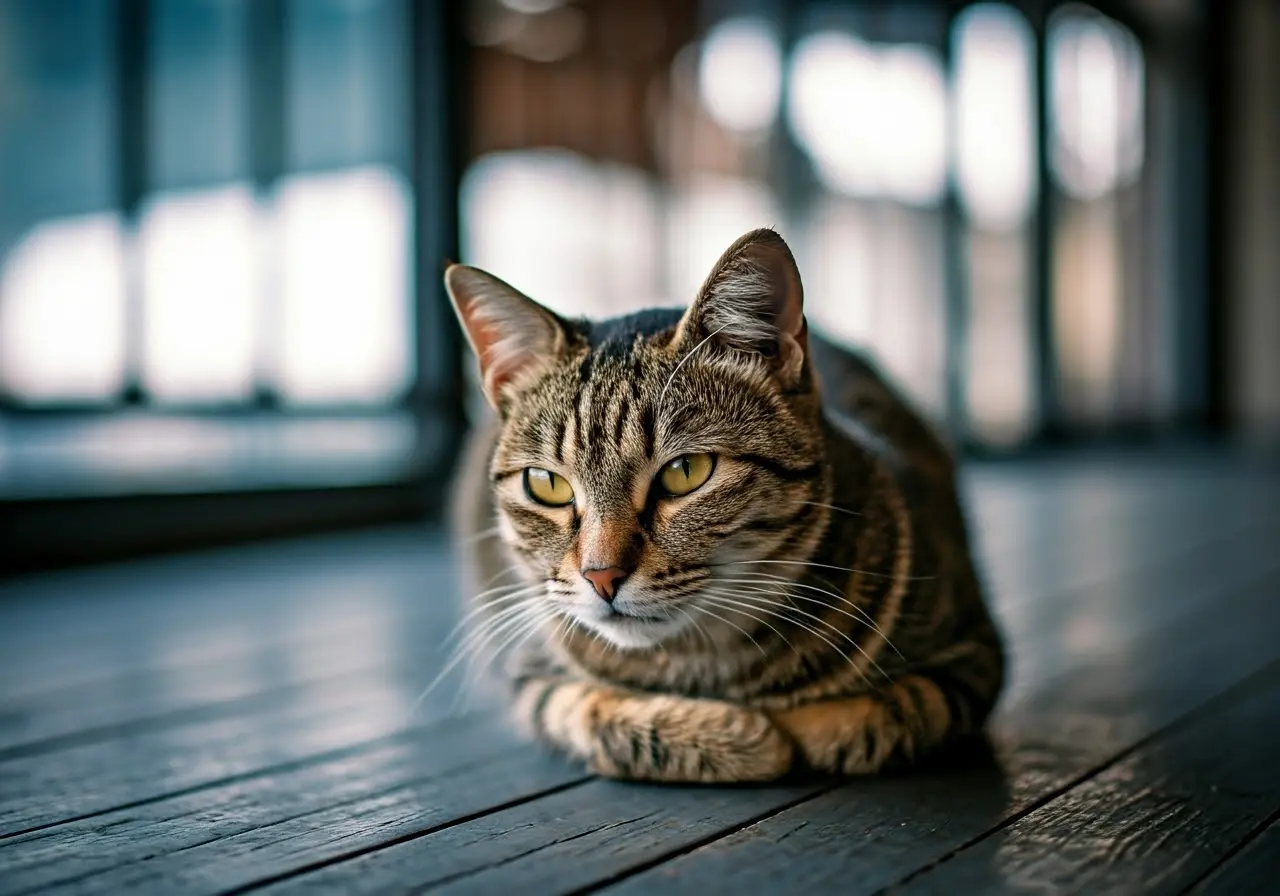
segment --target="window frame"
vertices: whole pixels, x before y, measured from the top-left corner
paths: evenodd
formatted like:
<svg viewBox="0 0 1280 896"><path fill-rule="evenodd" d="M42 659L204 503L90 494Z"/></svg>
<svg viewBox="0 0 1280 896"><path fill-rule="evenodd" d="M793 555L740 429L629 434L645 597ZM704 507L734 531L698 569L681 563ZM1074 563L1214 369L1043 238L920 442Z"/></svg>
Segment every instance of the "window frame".
<svg viewBox="0 0 1280 896"><path fill-rule="evenodd" d="M444 503L447 483L465 428L462 340L445 295L440 275L443 259L458 257L458 194L463 146L467 51L461 5L394 0L404 6L409 81L405 90L410 141L407 176L411 193L411 291L415 372L411 385L388 413L411 415L417 447L405 473L386 480L333 486L212 488L184 493L126 493L98 497L0 498L0 573L11 573L252 539L437 516ZM149 406L140 386L137 329L141 296L133 282L126 285L126 316L132 332L124 388L110 403L28 406L0 392L0 422L17 428L31 421L55 419L86 423L123 410L142 418L209 421L247 418L326 421L379 413L377 408L287 408L261 390L246 404L204 408ZM147 56L153 0L119 0L111 7L115 36L118 207L131 231L148 188ZM251 182L261 191L285 174L282 124L288 100L282 56L288 0L254 0L246 5L250 45L247 62Z"/></svg>

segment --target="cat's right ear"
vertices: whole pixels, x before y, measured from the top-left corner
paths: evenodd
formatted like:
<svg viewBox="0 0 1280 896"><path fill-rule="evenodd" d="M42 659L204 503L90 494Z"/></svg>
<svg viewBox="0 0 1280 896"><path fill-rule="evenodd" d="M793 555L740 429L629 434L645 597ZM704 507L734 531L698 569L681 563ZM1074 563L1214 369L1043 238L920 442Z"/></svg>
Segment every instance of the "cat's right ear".
<svg viewBox="0 0 1280 896"><path fill-rule="evenodd" d="M445 286L463 328L479 362L482 389L491 405L501 413L506 392L544 372L552 361L566 352L569 345L569 335L565 324L560 318L505 282L477 268L452 263L444 273Z"/></svg>

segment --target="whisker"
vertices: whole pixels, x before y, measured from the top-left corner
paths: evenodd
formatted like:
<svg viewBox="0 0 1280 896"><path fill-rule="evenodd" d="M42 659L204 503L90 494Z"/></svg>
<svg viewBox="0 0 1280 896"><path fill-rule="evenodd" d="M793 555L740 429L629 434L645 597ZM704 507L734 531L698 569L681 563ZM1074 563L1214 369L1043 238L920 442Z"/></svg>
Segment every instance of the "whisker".
<svg viewBox="0 0 1280 896"><path fill-rule="evenodd" d="M829 579L816 573L808 572L806 576L826 585L832 590L824 592L833 598L846 603L859 612L867 612L854 601L838 593L839 587ZM771 582L786 583L793 583L811 590L817 586L806 585L786 576L754 570L744 570L740 573L747 576L760 576ZM913 611L901 607L895 614L895 620L933 617L933 611ZM883 637L885 633L877 631ZM872 622L868 614L868 622Z"/></svg>
<svg viewBox="0 0 1280 896"><path fill-rule="evenodd" d="M538 587L532 585L528 591L522 590L512 594L491 599L488 603L481 606L472 608L455 626L454 630L446 640L445 645L459 632L466 631L475 618L486 612L493 614L484 620L486 624L493 624L507 616L522 603L528 602L539 598ZM473 631L483 630L482 625ZM506 606L501 606L510 602L516 602Z"/></svg>
<svg viewBox="0 0 1280 896"><path fill-rule="evenodd" d="M828 621L799 607L789 606L788 608L822 626L850 643L876 670L885 679L890 678L879 665L854 638L837 628ZM755 589L754 594L762 595L755 600L762 600L769 596L789 599L794 596L786 592L763 589ZM739 593L735 596L745 599L752 599L748 594ZM840 650L832 642L823 638L833 649Z"/></svg>
<svg viewBox="0 0 1280 896"><path fill-rule="evenodd" d="M493 537L499 534L501 530L501 526L493 526L488 528L471 534L463 539L463 543L470 544L488 538Z"/></svg>
<svg viewBox="0 0 1280 896"><path fill-rule="evenodd" d="M767 619L762 619L742 609L738 609L737 611L774 632L785 645L795 653L799 652L791 642L784 636L780 630L767 621ZM734 597L732 593L711 590L706 593L711 598L727 597L730 598Z"/></svg>
<svg viewBox="0 0 1280 896"><path fill-rule="evenodd" d="M470 602L482 600L492 594L498 593L507 590L523 588L532 585L541 585L545 583L541 582L529 583L531 582L520 581L486 588L478 592L471 597Z"/></svg>
<svg viewBox="0 0 1280 896"><path fill-rule="evenodd" d="M514 592L489 598L484 603L473 607L459 619L443 643L447 645L462 632L475 617L487 611L495 611L495 608L512 601L527 599L535 595L544 586L540 584L524 587Z"/></svg>
<svg viewBox="0 0 1280 896"><path fill-rule="evenodd" d="M709 633L704 627L699 624L697 620L686 608L676 606L676 609L689 620L690 624L695 632L706 644L709 648L714 648L714 641Z"/></svg>
<svg viewBox="0 0 1280 896"><path fill-rule="evenodd" d="M763 658L768 655L760 644L747 631L730 620L711 611L704 606L693 604L694 608L734 628L743 634L757 649Z"/></svg>
<svg viewBox="0 0 1280 896"><path fill-rule="evenodd" d="M746 577L740 578L717 580L728 583L757 585L774 584L805 589L827 596L848 606L853 612L847 611L816 598L798 595L791 596L823 605L853 619L864 623L881 637L905 661L905 657L892 642L867 611L845 596L807 584L788 580L784 577L761 573L748 573ZM753 580L750 576L765 576L763 580Z"/></svg>
<svg viewBox="0 0 1280 896"><path fill-rule="evenodd" d="M857 616L838 607L833 606L818 598L797 594L787 594L787 599L806 601L822 606L841 614L857 622L864 624L877 633L886 644L905 662L906 658L902 653L884 632L877 626L866 618ZM775 591L762 591L757 593L777 595ZM859 650L866 656L865 650L857 644Z"/></svg>
<svg viewBox="0 0 1280 896"><path fill-rule="evenodd" d="M827 509L843 513L857 517L865 517L865 513L823 502L809 501L800 501L801 504L813 506Z"/></svg>
<svg viewBox="0 0 1280 896"><path fill-rule="evenodd" d="M500 658L509 648L518 650L528 638L540 628L547 618L545 608L532 604L526 612L517 616L514 620L515 624L509 627L510 634L491 653L492 658ZM481 673L473 668L472 673L465 677L463 684L459 691L460 696L467 694L477 683ZM480 659L479 650L471 652L472 661ZM519 644L512 646L516 639L520 639Z"/></svg>
<svg viewBox="0 0 1280 896"><path fill-rule="evenodd" d="M727 327L727 323L711 333L691 349L676 365L665 384L661 392L657 406L660 410L662 406L665 395L675 376L682 367L700 348Z"/></svg>
<svg viewBox="0 0 1280 896"><path fill-rule="evenodd" d="M852 656L829 638L819 629L810 624L783 614L779 612L773 612L775 616L788 622L822 641L837 655L844 659L850 666L869 687L876 687L875 683L870 679L864 671L858 668L856 662Z"/></svg>
<svg viewBox="0 0 1280 896"><path fill-rule="evenodd" d="M767 564L782 565L829 569L876 578L894 579L897 577L890 573L880 573L872 571L802 560L769 560L740 560L709 565L717 567L730 566L740 564ZM908 581L930 581L935 580L937 576L908 576L904 578Z"/></svg>
<svg viewBox="0 0 1280 896"><path fill-rule="evenodd" d="M488 578L481 586L486 588L503 576L511 574L519 576L521 571L514 565L509 565Z"/></svg>
<svg viewBox="0 0 1280 896"><path fill-rule="evenodd" d="M455 668L470 657L474 657L481 649L501 633L509 630L513 623L519 624L523 618L522 614L538 608L531 599L506 608L491 617L484 619L482 624L468 633L456 647L441 670L413 703L410 709L410 715L416 712L424 701Z"/></svg>
<svg viewBox="0 0 1280 896"><path fill-rule="evenodd" d="M752 599L747 595L738 594L736 599L727 599L722 596L718 597L712 601L715 605L728 609L736 609L740 612L744 612L740 608L744 606L763 611L770 615L796 626L818 638L828 645L833 652L845 659L862 677L868 684L872 684L863 672L857 668L855 661L843 650L820 631L803 622L783 615L773 606L757 603L747 602ZM793 646L793 652L800 653Z"/></svg>

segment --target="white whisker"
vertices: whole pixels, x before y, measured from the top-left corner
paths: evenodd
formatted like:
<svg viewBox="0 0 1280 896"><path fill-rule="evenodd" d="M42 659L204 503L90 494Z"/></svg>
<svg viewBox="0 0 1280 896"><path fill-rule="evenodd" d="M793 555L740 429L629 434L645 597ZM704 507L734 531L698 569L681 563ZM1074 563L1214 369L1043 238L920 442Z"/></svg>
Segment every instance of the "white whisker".
<svg viewBox="0 0 1280 896"><path fill-rule="evenodd" d="M768 564L828 569L877 578L896 579L892 573L880 573L867 570L801 560L737 560L725 563L710 565L717 566L728 566L740 564ZM906 581L930 581L937 578L934 576L907 576Z"/></svg>
<svg viewBox="0 0 1280 896"><path fill-rule="evenodd" d="M853 612L842 609L817 598L799 595L789 595L798 599L805 600L826 606L850 618L865 624L883 639L901 658L906 658L891 641L887 635L867 612L845 596L815 586L789 580L784 577L761 573L749 573L744 578L721 578L716 581L734 584L761 585L777 585L805 589L823 595L848 606ZM753 579L752 576L764 576L764 579Z"/></svg>
<svg viewBox="0 0 1280 896"><path fill-rule="evenodd" d="M734 628L744 635L757 649L763 657L768 655L760 644L747 631L730 620L711 611L704 606L693 604L693 608L710 616Z"/></svg>
<svg viewBox="0 0 1280 896"><path fill-rule="evenodd" d="M530 586L525 586L511 593L490 597L481 604L473 607L457 621L444 643L446 645L465 630L466 626L477 616L487 611L501 612L495 609L511 601L527 599L544 587L541 583Z"/></svg>
<svg viewBox="0 0 1280 896"><path fill-rule="evenodd" d="M874 683L858 668L854 659L819 630L809 624L785 615L770 606L763 605L759 603L748 603L747 605L760 609L767 610L770 614L791 624L805 631L824 642L835 653L847 661L850 665L868 685L874 687ZM738 595L745 601L753 600L749 595ZM795 609L793 606L787 609Z"/></svg>
<svg viewBox="0 0 1280 896"><path fill-rule="evenodd" d="M463 539L463 543L470 544L480 541L486 538L494 537L500 533L502 527L494 526L489 528L473 533Z"/></svg>
<svg viewBox="0 0 1280 896"><path fill-rule="evenodd" d="M823 508L843 513L857 517L864 517L865 513L827 503L812 501L802 501L801 504Z"/></svg>
<svg viewBox="0 0 1280 896"><path fill-rule="evenodd" d="M662 406L665 395L675 376L685 363L705 344L727 327L728 323L718 328L703 339L681 359L676 365L665 384L661 392L657 406L660 410Z"/></svg>
<svg viewBox="0 0 1280 896"><path fill-rule="evenodd" d="M410 709L411 715L417 711L423 702L458 665L477 653L497 635L508 630L512 623L519 623L523 618L522 614L537 608L533 604L532 599L526 598L526 601L503 609L491 617L483 619L482 624L470 631L455 648L444 666L431 682L415 700Z"/></svg>
<svg viewBox="0 0 1280 896"><path fill-rule="evenodd" d="M740 609L739 612L756 622L768 628L772 631L794 652L798 652L788 639L774 626L765 619L761 619ZM699 594L704 594L710 598L725 597L731 598L735 596L733 592L724 592L714 589L709 589Z"/></svg>
<svg viewBox="0 0 1280 896"><path fill-rule="evenodd" d="M876 670L885 679L890 678L879 665L854 638L833 625L828 621L814 614L793 605L788 605L787 609L801 615L842 638L855 648ZM788 600L794 596L786 592L761 588L756 588L747 593L736 592L735 596L744 600L763 601L770 597ZM834 649L843 654L846 653L818 632L808 629ZM808 628L802 623L779 614L779 618L788 619L795 624Z"/></svg>

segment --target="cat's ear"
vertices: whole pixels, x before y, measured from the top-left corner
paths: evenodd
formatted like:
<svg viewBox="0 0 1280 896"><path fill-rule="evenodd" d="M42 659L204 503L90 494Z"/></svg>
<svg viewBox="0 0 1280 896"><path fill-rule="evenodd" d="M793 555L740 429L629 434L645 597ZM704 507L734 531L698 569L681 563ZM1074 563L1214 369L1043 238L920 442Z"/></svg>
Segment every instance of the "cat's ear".
<svg viewBox="0 0 1280 896"><path fill-rule="evenodd" d="M789 382L798 381L804 363L806 328L803 311L803 289L798 269L791 251L781 236L771 229L757 229L736 240L714 265L693 304L680 323L674 344L683 348L692 348L703 340L713 340L720 345L766 357L780 377Z"/></svg>
<svg viewBox="0 0 1280 896"><path fill-rule="evenodd" d="M490 403L501 412L504 401L504 392L508 387L525 382L543 372L569 348L568 328L559 317L503 281L480 269L460 264L451 264L445 271L444 282L459 319L479 362L482 389Z"/></svg>

